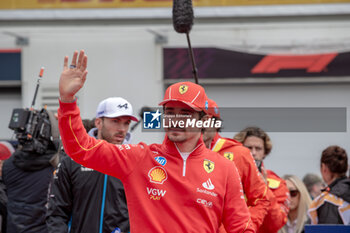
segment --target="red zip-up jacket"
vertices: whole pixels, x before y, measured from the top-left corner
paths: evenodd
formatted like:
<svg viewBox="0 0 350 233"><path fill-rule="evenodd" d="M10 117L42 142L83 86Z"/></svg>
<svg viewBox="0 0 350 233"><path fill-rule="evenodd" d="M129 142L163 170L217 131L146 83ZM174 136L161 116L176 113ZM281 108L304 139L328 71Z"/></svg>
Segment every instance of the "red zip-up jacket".
<svg viewBox="0 0 350 233"><path fill-rule="evenodd" d="M217 232L221 221L228 232L254 232L251 225L249 212L245 203L239 176L234 164L218 154L207 149L201 138L194 150L190 154L188 159L184 161L174 143L166 138L162 144L154 144L148 145L141 143L134 145L116 145L90 137L86 132L81 121L79 110L75 103L61 103L58 113L59 117L59 128L66 153L76 161L84 166L118 178L123 182L125 190L129 212L131 232L169 233L190 232L210 233Z"/></svg>
<svg viewBox="0 0 350 233"><path fill-rule="evenodd" d="M257 231L263 222L268 210L270 206L270 202L267 196L267 186L263 180L253 158L249 149L245 147L239 142L235 140L227 138L222 137L217 133L212 141L210 149L218 153L223 156L229 160L234 162L238 170L241 180L244 192L251 216L251 217L255 231ZM219 232L225 232L222 228Z"/></svg>
<svg viewBox="0 0 350 233"><path fill-rule="evenodd" d="M289 210L289 205L290 201L289 190L287 186L286 181L281 178L271 170L266 170L267 176L268 186L269 188L267 194L268 197L271 202L271 205L262 225L257 232L260 233L276 233L287 223L287 219Z"/></svg>

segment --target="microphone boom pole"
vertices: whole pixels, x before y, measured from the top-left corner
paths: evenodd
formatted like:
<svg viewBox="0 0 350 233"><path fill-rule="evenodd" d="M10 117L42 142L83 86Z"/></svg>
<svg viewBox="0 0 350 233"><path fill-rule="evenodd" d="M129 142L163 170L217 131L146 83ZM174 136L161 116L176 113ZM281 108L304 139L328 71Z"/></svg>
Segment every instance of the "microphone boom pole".
<svg viewBox="0 0 350 233"><path fill-rule="evenodd" d="M196 65L194 56L193 51L191 44L190 37L189 38L189 33L186 33L187 40L189 48L189 52L191 59L192 67L192 71L194 79L195 79L195 83L198 84L198 73Z"/></svg>
<svg viewBox="0 0 350 233"><path fill-rule="evenodd" d="M198 84L198 74L193 51L190 40L189 33L191 29L193 24L193 20L194 16L193 11L192 0L173 0L173 25L176 32L180 33L184 33L186 34L189 50L189 52L192 64L192 69L193 76L195 80L195 83Z"/></svg>

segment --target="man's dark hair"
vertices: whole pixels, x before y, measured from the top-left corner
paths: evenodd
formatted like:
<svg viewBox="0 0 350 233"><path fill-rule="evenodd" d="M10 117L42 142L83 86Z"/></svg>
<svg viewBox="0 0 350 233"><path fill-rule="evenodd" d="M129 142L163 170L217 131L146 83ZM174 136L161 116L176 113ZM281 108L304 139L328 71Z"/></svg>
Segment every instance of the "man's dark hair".
<svg viewBox="0 0 350 233"><path fill-rule="evenodd" d="M342 148L336 145L333 146L330 146L325 149L322 153L321 159L321 163L325 164L329 169L332 173L337 174L344 177L348 169L348 160L346 151Z"/></svg>
<svg viewBox="0 0 350 233"><path fill-rule="evenodd" d="M272 148L272 143L270 138L265 131L257 127L247 127L234 136L234 139L242 143L246 140L246 138L250 136L254 136L259 138L263 140L264 144L265 155L267 155L271 152Z"/></svg>

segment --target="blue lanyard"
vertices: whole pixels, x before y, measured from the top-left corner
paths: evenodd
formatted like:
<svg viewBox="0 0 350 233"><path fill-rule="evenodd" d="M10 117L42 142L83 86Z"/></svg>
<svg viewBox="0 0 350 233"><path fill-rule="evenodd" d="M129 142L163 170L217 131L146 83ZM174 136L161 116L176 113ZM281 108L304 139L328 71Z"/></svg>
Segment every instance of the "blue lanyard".
<svg viewBox="0 0 350 233"><path fill-rule="evenodd" d="M106 196L107 180L108 176L106 175L105 174L104 181L103 191L102 202L101 207L100 222L100 226L99 233L102 233L103 231L103 220L104 212L105 202Z"/></svg>

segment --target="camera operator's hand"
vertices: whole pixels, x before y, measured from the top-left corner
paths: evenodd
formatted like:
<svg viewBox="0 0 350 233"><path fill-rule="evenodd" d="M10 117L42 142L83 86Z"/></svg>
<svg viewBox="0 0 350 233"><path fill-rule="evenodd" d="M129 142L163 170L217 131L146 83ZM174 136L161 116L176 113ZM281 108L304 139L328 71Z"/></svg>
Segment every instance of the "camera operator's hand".
<svg viewBox="0 0 350 233"><path fill-rule="evenodd" d="M75 99L75 95L83 86L86 79L87 73L87 57L84 52L84 50L81 50L78 57L78 52L79 51L75 51L70 65L68 68L68 55L64 59L64 68L60 78L59 85L60 98L62 102L73 102Z"/></svg>

